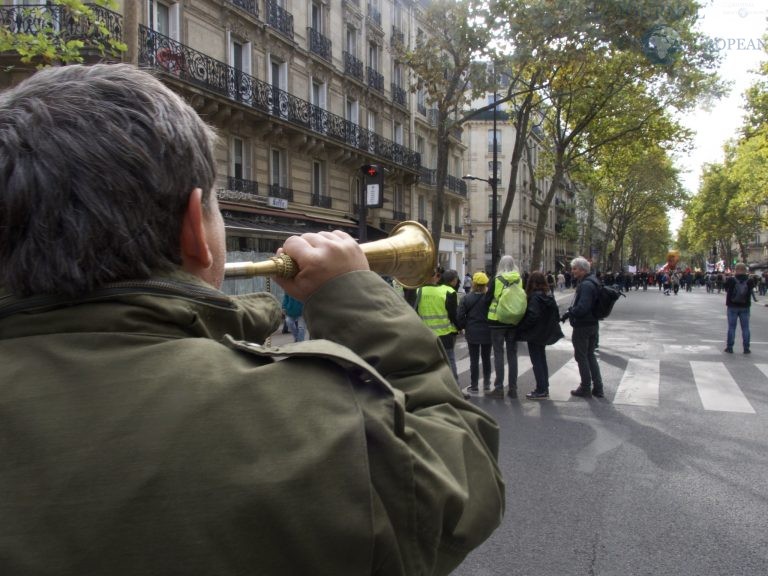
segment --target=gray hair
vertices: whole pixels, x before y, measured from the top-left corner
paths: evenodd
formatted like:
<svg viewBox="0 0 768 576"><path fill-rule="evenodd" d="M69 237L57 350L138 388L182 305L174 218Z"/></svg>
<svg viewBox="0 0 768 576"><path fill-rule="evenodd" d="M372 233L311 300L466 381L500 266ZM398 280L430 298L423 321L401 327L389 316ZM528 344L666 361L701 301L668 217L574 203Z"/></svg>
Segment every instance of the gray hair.
<svg viewBox="0 0 768 576"><path fill-rule="evenodd" d="M217 137L188 104L156 78L127 64L85 66L77 65L50 68L38 72L15 87L0 94L0 285L20 296L45 293L76 296L111 281L149 277L154 272L175 269L181 262L180 238L182 218L192 189L202 188L204 206L208 207L215 178L214 149Z"/></svg>
<svg viewBox="0 0 768 576"><path fill-rule="evenodd" d="M497 276L507 272L517 271L518 270L513 257L510 255L505 255L500 258L497 268Z"/></svg>
<svg viewBox="0 0 768 576"><path fill-rule="evenodd" d="M577 268L584 271L588 273L591 271L591 266L588 260L582 257L575 257L571 262L571 268Z"/></svg>

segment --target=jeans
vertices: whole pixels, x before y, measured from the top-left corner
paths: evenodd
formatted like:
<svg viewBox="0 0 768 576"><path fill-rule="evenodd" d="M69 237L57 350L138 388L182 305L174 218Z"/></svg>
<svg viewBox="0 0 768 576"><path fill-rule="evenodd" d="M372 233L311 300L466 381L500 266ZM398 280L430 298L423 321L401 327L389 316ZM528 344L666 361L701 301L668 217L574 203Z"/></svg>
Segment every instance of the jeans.
<svg viewBox="0 0 768 576"><path fill-rule="evenodd" d="M288 325L295 342L300 342L305 340L306 326L305 322L302 316L296 317L286 316Z"/></svg>
<svg viewBox="0 0 768 576"><path fill-rule="evenodd" d="M494 388L503 390L504 384L505 367L504 364L505 357L504 352L504 347L506 343L506 357L509 368L509 375L508 380L510 390L516 390L517 384L518 369L517 362L517 342L515 339L515 327L505 327L503 328L495 326L491 328L491 336L496 374L494 382Z"/></svg>
<svg viewBox="0 0 768 576"><path fill-rule="evenodd" d="M594 388L594 390L601 391L603 387L602 379L595 352L600 327L596 324L585 326L577 326L573 327L572 338L572 342L574 349L574 357L578 366L581 381L580 385L586 389Z"/></svg>
<svg viewBox="0 0 768 576"><path fill-rule="evenodd" d="M740 324L742 334L743 348L745 351L750 349L750 329L749 325L750 311L750 307L740 307L728 306L727 311L728 328L727 337L727 348L732 349L734 345L737 318Z"/></svg>
<svg viewBox="0 0 768 576"><path fill-rule="evenodd" d="M536 392L544 392L548 393L549 386L548 377L548 369L546 355L546 349L545 345L528 342L528 348L529 356L531 361L536 383Z"/></svg>
<svg viewBox="0 0 768 576"><path fill-rule="evenodd" d="M470 385L473 389L478 387L480 365L480 360L482 360L483 374L483 384L486 389L490 388L492 368L491 365L491 352L492 348L491 344L478 344L468 343L468 347L470 362Z"/></svg>
<svg viewBox="0 0 768 576"><path fill-rule="evenodd" d="M455 349L456 333L451 333L453 334L442 335L438 337L442 344L446 352L452 372L458 385L458 375L455 354Z"/></svg>

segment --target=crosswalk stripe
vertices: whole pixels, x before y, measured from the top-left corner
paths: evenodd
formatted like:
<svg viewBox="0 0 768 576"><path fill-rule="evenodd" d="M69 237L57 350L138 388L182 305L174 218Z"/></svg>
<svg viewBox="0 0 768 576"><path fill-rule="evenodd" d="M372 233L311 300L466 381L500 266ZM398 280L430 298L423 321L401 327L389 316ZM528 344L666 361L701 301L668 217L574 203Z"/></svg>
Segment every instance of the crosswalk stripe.
<svg viewBox="0 0 768 576"><path fill-rule="evenodd" d="M747 413L756 413L723 363L717 362L690 361L698 392L705 410Z"/></svg>
<svg viewBox="0 0 768 576"><path fill-rule="evenodd" d="M756 367L764 374L768 377L768 364L756 364Z"/></svg>
<svg viewBox="0 0 768 576"><path fill-rule="evenodd" d="M659 406L660 363L658 360L638 359L629 359L629 360L613 401L616 404L647 406Z"/></svg>
<svg viewBox="0 0 768 576"><path fill-rule="evenodd" d="M560 401L566 401L571 398L570 391L578 386L580 382L580 377L576 360L572 358L567 362L549 378L549 396L551 400Z"/></svg>

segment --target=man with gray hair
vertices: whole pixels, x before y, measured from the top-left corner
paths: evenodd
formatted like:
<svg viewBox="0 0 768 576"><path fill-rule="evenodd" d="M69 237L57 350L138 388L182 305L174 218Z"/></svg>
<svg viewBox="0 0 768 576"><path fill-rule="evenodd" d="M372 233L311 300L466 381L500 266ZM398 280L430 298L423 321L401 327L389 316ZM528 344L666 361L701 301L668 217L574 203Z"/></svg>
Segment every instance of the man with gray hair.
<svg viewBox="0 0 768 576"><path fill-rule="evenodd" d="M600 398L604 397L603 383L595 352L597 346L599 331L599 323L593 312L598 296L600 285L595 275L591 273L590 263L582 256L572 259L571 266L573 277L577 283L574 299L567 312L561 317L561 321L569 320L572 327L572 342L574 350L574 357L577 363L581 381L578 387L570 392L573 396L586 398L593 396Z"/></svg>

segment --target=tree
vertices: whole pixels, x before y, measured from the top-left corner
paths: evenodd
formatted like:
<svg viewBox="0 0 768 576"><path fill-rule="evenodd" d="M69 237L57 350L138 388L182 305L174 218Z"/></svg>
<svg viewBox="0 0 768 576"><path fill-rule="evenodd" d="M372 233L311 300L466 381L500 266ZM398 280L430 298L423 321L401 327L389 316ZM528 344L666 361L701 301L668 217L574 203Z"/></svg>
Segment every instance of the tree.
<svg viewBox="0 0 768 576"><path fill-rule="evenodd" d="M603 146L643 139L649 143L669 142L685 138L686 134L669 116L669 111L686 109L703 95L718 95L720 88L712 71L716 62L713 47L692 29L698 5L695 1L663 2L656 0L639 0L631 4L608 0L598 3L587 0L499 0L495 6L505 18L505 35L520 53L536 55L537 66L547 74L541 83L545 132L550 143L551 186L537 208L539 212L533 254L535 265L540 265L548 212L555 194L568 171L580 158L592 156ZM647 45L649 31L654 31L654 42L662 33L655 28L661 9L666 12L668 24L665 33L675 32L675 41L680 49L678 58L671 58L678 50L666 49L670 61L659 63L647 57L647 46L636 39L643 38ZM631 14L621 14L631 5Z"/></svg>
<svg viewBox="0 0 768 576"><path fill-rule="evenodd" d="M437 147L436 193L431 230L435 243L439 245L442 232L445 209L445 187L450 147L449 135L463 123L462 111L471 99L473 91L478 92L484 87L485 71L472 63L487 45L490 38L488 29L475 26L475 18L481 18L484 11L480 2L456 2L452 0L435 0L426 7L420 6L427 33L417 39L415 47L409 48L402 44L396 44L393 48L395 56L412 70L411 91L426 90L426 104L436 110Z"/></svg>
<svg viewBox="0 0 768 576"><path fill-rule="evenodd" d="M114 37L104 17L105 13L98 8L113 8L115 4L114 0L89 0L88 5L82 0L51 0L47 5L14 7L15 17L11 22L18 23L18 29L13 26L0 28L0 52L16 52L22 64L33 64L37 67L59 64L79 63L84 61L82 50L86 48L95 49L102 55L115 56L127 49L126 45Z"/></svg>

